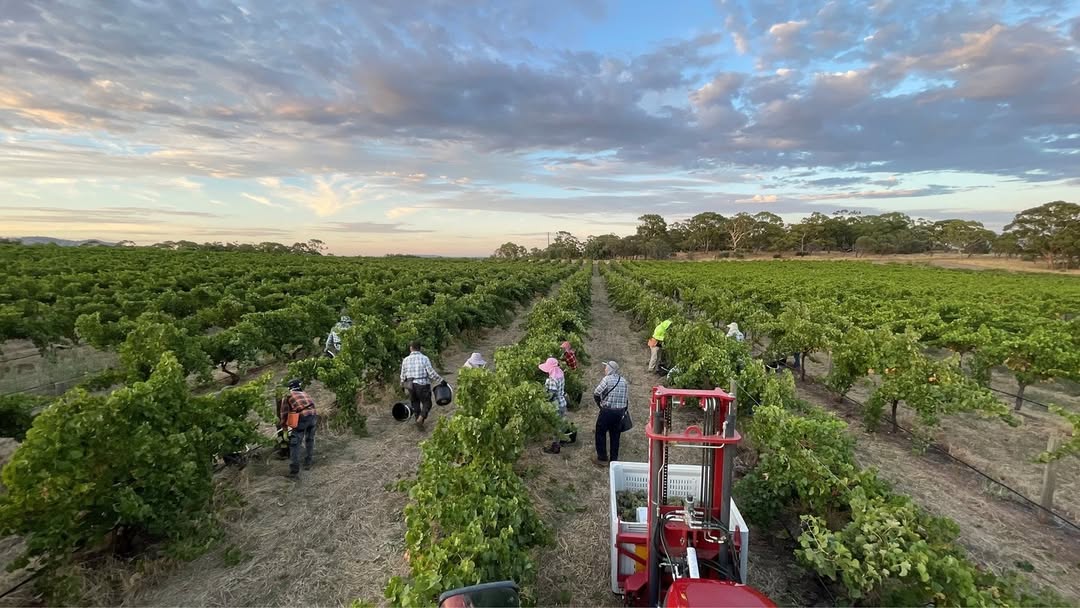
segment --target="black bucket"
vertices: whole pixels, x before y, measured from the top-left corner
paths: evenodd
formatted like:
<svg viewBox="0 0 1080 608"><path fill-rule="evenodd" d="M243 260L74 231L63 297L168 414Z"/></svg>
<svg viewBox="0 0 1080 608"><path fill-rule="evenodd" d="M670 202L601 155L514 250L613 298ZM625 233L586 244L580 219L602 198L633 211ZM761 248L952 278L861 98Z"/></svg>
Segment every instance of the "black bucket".
<svg viewBox="0 0 1080 608"><path fill-rule="evenodd" d="M399 422L408 420L412 414L411 409L408 403L399 401L393 404L392 409L392 416Z"/></svg>
<svg viewBox="0 0 1080 608"><path fill-rule="evenodd" d="M452 402L453 392L450 386L445 382L443 382L433 388L433 397L436 404L440 406L444 406Z"/></svg>

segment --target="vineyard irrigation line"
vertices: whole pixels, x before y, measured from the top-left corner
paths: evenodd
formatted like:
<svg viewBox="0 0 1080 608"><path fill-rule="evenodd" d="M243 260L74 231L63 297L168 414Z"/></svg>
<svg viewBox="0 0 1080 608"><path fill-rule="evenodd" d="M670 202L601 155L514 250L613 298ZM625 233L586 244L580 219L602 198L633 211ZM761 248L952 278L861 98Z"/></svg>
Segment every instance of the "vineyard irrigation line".
<svg viewBox="0 0 1080 608"><path fill-rule="evenodd" d="M834 606L838 605L836 598L822 576L815 570L811 569L823 590L824 590L831 600L830 604ZM793 534L786 521L783 521L783 518L778 518L784 530L795 545L799 544L797 537Z"/></svg>
<svg viewBox="0 0 1080 608"><path fill-rule="evenodd" d="M1038 402L1030 399L1026 397L1021 397L1015 394L1004 390L991 387L987 387L992 391L1011 397L1015 399L1018 398L1023 401L1042 408L1045 410L1049 410L1049 405Z"/></svg>
<svg viewBox="0 0 1080 608"><path fill-rule="evenodd" d="M45 357L36 351L35 353L10 358L6 359L0 359L0 364L2 364L32 358L40 358L44 359Z"/></svg>
<svg viewBox="0 0 1080 608"><path fill-rule="evenodd" d="M955 456L934 441L928 441L928 447L976 473L994 484L998 485L1019 498L1026 504L1050 515L1079 532L1080 526L1066 517L1032 500L1017 490L991 476L977 467ZM896 426L898 430L912 437L917 437L913 431L897 423ZM845 394L843 398L862 409L865 405ZM779 362L782 366L790 370L796 370L784 362ZM808 381L814 380L808 376Z"/></svg>
<svg viewBox="0 0 1080 608"><path fill-rule="evenodd" d="M0 393L0 397L3 397L20 394L28 394L35 390L46 387L61 384L88 377L93 375L100 374L102 370L97 370L99 371L88 372L78 376L71 377L66 379L49 382L26 388L16 390L4 393Z"/></svg>
<svg viewBox="0 0 1080 608"><path fill-rule="evenodd" d="M18 583L1 594L0 593L0 598L4 598L20 588L24 585L32 580L38 576L41 572L41 569L32 573L25 579Z"/></svg>

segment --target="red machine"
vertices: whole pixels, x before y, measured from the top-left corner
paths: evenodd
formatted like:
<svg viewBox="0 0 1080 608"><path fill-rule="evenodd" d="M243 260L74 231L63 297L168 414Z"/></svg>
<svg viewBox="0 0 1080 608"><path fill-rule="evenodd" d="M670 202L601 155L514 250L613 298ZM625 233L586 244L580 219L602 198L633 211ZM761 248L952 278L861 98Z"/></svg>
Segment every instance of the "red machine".
<svg viewBox="0 0 1080 608"><path fill-rule="evenodd" d="M640 565L633 574L619 575L626 605L634 606L694 608L713 607L774 607L774 603L756 589L745 584L744 564L739 545L739 529L732 530L731 484L733 480L735 447L741 438L735 429L735 398L722 390L684 390L655 387L652 394L649 420L645 428L649 443L646 529L642 531L623 531L614 525L615 572L621 555L628 557ZM698 476L697 468L675 465L671 462L672 448L700 451L700 476L695 495L669 496L669 475L679 468L686 488L686 468ZM701 425L692 425L680 431L672 425L674 407L694 404L700 407L703 417ZM637 551L627 550L628 545L638 547Z"/></svg>

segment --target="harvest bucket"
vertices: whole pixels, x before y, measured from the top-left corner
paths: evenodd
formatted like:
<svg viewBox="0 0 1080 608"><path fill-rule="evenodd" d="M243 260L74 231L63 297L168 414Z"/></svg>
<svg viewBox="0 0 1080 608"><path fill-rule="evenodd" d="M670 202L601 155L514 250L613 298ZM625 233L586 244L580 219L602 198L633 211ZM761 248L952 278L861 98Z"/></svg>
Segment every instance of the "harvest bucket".
<svg viewBox="0 0 1080 608"><path fill-rule="evenodd" d="M440 406L444 406L450 403L453 397L453 392L450 386L445 382L443 382L433 388L433 396L436 404Z"/></svg>
<svg viewBox="0 0 1080 608"><path fill-rule="evenodd" d="M392 417L399 422L408 420L411 416L411 410L409 404L400 401L393 404L392 409Z"/></svg>

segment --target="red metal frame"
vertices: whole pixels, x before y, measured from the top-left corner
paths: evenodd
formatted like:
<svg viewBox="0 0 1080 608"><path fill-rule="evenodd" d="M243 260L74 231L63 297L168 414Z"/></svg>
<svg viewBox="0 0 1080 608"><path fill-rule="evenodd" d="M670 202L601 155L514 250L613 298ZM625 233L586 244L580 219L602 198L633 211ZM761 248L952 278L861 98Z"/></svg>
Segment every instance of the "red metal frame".
<svg viewBox="0 0 1080 608"><path fill-rule="evenodd" d="M650 580L649 560L623 548L623 544L650 546L649 539L653 538L658 526L663 526L662 534L669 557L685 557L687 546L694 546L700 562L718 557L721 551L729 551L717 532L690 528L679 520L663 521L666 514L684 510L681 506L660 505L657 514L652 505L659 500L660 490L656 485L663 463L666 445L683 444L699 446L704 449L703 464L711 465L713 475L708 519L720 521L723 507L730 499L724 495L725 477L734 472L725 470L724 453L729 447L733 448L742 438L733 428L725 434L724 421L728 420L735 398L721 389L705 390L672 389L660 386L653 388L650 404L650 415L644 429L649 442L648 504L649 513L647 533L617 532L616 537L616 558L626 556L645 567L645 571L628 575L618 574L617 579L625 593L624 599L628 605L648 605L650 587L656 586L657 598L660 602L678 588L679 599L666 598L669 606L694 606L693 598L698 598L698 605L709 597L709 605L736 606L750 598L763 598L763 607L772 604L752 587L748 596L744 585L722 579L714 569L701 568L701 578L672 580L671 575L661 573L658 580ZM686 399L697 399L704 413L712 403L716 406L711 418L702 425L690 425L680 432L653 423L663 422L665 411L678 402L683 405ZM707 501L696 495L697 509L702 509ZM707 434L703 427L711 427Z"/></svg>

